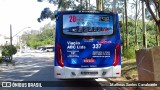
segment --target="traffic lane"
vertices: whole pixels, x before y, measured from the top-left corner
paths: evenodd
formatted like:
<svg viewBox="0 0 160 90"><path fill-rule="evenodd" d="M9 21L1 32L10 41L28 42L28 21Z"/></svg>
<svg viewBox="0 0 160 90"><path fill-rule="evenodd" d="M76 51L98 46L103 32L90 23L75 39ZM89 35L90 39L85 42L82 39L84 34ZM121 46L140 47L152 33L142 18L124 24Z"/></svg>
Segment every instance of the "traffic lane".
<svg viewBox="0 0 160 90"><path fill-rule="evenodd" d="M45 85L43 88L43 84L42 84L42 88L0 88L2 90L117 90L113 87L102 87L99 82L98 82L94 79L79 79L73 80L75 79L70 80L72 79L68 80L63 80L55 79L54 76L54 67L52 66L47 66L43 68L39 71L33 75L29 77L28 77L22 81L28 81L32 82L41 81L41 83L46 83L44 84L49 87L45 87Z"/></svg>
<svg viewBox="0 0 160 90"><path fill-rule="evenodd" d="M100 84L93 79L80 79L76 80L72 79L73 80L69 79L71 80L63 80L55 79L54 76L54 67L52 66L49 66L45 67L33 75L29 77L28 77L22 81L28 81L33 82L40 81L39 83L45 83L46 86L49 86L47 87L44 86L43 88L43 84L42 84L42 88L1 88L1 90L4 90L2 89L7 90L104 90L100 85ZM92 86L94 87L91 87Z"/></svg>
<svg viewBox="0 0 160 90"><path fill-rule="evenodd" d="M44 88L38 88L40 89L34 88L31 90L40 90L38 89L43 90L117 90L116 88L112 87L102 87L105 86L104 84L108 84L108 82L103 82L99 82L94 79L65 79L67 80L56 79L54 75L54 66L50 66L46 67L42 69L38 72L30 77L27 78L23 81L38 81L42 82L42 87ZM44 82L44 86L43 84ZM101 84L103 83L103 85ZM47 87L49 88L46 88Z"/></svg>
<svg viewBox="0 0 160 90"><path fill-rule="evenodd" d="M24 82L25 81L54 81L51 83L46 83L51 86L53 87L34 88L0 88L0 90L105 90L106 87L101 87L99 83L93 79L86 79L93 82L91 83L90 81L89 83L85 82L85 83L79 80L74 80L69 82L66 80L59 80L54 78L54 73L53 58L49 58L39 54L34 54L32 55L28 54L18 58L20 60L16 63L16 67L15 67L11 69L15 71L6 70L10 72L5 72L8 73L7 76L10 75L11 75L10 79L17 81L18 78L19 80L21 76ZM108 86L106 90L114 90L113 88L109 87ZM33 73L26 74L28 73L26 72L31 72L33 71L37 71ZM25 73L27 77L24 77ZM78 87L81 86L85 86L86 87ZM6 76L5 79L7 78ZM90 85L88 86L85 85ZM95 87L90 87L93 86ZM16 73L13 73L14 72Z"/></svg>
<svg viewBox="0 0 160 90"><path fill-rule="evenodd" d="M24 79L33 75L42 69L48 66L53 66L53 60L52 58L44 57L18 57L14 59L17 60L14 66L12 65L7 66L4 68L2 69L5 69L1 71L0 74L0 81L23 81Z"/></svg>
<svg viewBox="0 0 160 90"><path fill-rule="evenodd" d="M101 85L94 79L69 79L63 80L65 79L61 80L63 79L56 79L54 75L54 66L48 66L44 68L40 70L40 71L29 77L22 81L43 81L41 82L45 84L45 86L56 87L101 87Z"/></svg>

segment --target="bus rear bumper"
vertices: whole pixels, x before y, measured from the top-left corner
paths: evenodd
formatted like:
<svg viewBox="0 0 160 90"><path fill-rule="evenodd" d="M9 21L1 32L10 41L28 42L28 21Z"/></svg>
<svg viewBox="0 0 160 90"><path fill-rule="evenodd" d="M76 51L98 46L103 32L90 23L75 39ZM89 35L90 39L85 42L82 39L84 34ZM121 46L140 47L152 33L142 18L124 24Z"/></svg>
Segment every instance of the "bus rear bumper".
<svg viewBox="0 0 160 90"><path fill-rule="evenodd" d="M116 65L118 66L114 66L99 68L75 68L65 67L55 66L54 68L55 78L64 79L70 79L85 78L101 78L116 77L120 77L121 75L121 65Z"/></svg>

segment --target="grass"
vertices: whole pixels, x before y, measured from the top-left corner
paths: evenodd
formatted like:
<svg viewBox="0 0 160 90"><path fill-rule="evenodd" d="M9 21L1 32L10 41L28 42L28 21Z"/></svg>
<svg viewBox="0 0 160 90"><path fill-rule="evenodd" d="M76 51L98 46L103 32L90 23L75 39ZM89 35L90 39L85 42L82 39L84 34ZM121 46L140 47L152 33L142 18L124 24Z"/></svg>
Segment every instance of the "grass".
<svg viewBox="0 0 160 90"><path fill-rule="evenodd" d="M137 68L136 59L129 59L123 58L122 65L122 77L125 77L127 81L128 79L129 81L129 77L131 80L135 80L134 81L138 80L138 75Z"/></svg>
<svg viewBox="0 0 160 90"><path fill-rule="evenodd" d="M136 59L130 59L122 58L122 68L121 77L119 78L110 78L111 80L116 81L137 81L138 79L138 74L137 70Z"/></svg>

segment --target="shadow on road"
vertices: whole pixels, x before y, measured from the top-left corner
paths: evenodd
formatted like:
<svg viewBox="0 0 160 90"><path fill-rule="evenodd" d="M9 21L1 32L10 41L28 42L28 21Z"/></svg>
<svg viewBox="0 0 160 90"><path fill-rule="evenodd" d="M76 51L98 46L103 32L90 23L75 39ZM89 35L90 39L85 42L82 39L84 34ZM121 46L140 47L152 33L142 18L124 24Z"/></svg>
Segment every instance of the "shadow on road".
<svg viewBox="0 0 160 90"><path fill-rule="evenodd" d="M5 88L5 90L117 90L112 87L103 87L94 79L75 79L63 80L55 79L54 76L54 67L52 66L47 66L45 67L40 69L38 72L31 76L26 78L22 81L31 83L32 82L37 83L41 83L42 87L43 88L38 87L34 88L29 87L25 88L16 88L18 87L10 88ZM0 89L1 90L1 87Z"/></svg>
<svg viewBox="0 0 160 90"><path fill-rule="evenodd" d="M42 87L49 87L47 88L49 89L43 89L46 90L50 90L49 88L51 88L54 90L104 90L98 82L94 79L75 79L63 80L55 79L54 76L54 68L53 66L50 66L46 67L42 69L38 72L30 77L26 78L24 81L38 82L42 84Z"/></svg>
<svg viewBox="0 0 160 90"><path fill-rule="evenodd" d="M16 81L21 80L19 81L23 80L24 82L28 82L28 83L32 82L36 82L41 83L42 87L42 88L37 87L35 88L28 87L26 88L17 87L7 88L0 88L0 90L116 90L110 87L103 87L94 79L77 79L63 80L55 79L54 74L53 58L44 57L40 55L38 55L42 57L38 57L37 55L32 54L32 56L29 54L28 54L20 57L18 57L16 58L17 62L15 66L12 66L12 67L5 70L6 71L1 72L0 77L1 77L0 80Z"/></svg>

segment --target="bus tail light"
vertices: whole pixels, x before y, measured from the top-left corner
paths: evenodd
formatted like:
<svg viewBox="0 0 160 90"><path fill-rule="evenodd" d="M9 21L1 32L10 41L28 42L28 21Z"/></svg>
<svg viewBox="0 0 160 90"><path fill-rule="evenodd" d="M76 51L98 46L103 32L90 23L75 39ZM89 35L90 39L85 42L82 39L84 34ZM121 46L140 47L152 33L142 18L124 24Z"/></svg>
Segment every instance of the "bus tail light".
<svg viewBox="0 0 160 90"><path fill-rule="evenodd" d="M64 58L62 53L62 49L60 45L58 44L56 44L56 49L57 49L56 51L56 55L58 60L58 64L62 67L64 66Z"/></svg>
<svg viewBox="0 0 160 90"><path fill-rule="evenodd" d="M115 48L115 53L113 65L114 66L118 65L118 64L120 60L120 52L121 54L120 46L121 48L120 44L117 44Z"/></svg>
<svg viewBox="0 0 160 90"><path fill-rule="evenodd" d="M121 73L119 72L115 73L118 75Z"/></svg>

